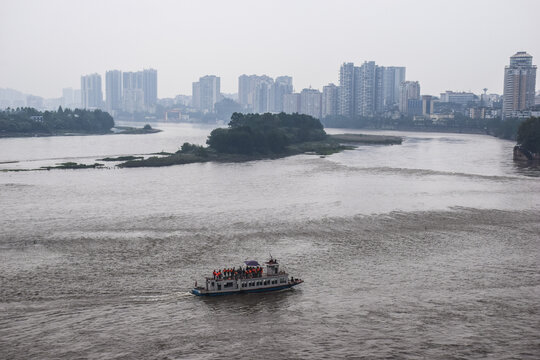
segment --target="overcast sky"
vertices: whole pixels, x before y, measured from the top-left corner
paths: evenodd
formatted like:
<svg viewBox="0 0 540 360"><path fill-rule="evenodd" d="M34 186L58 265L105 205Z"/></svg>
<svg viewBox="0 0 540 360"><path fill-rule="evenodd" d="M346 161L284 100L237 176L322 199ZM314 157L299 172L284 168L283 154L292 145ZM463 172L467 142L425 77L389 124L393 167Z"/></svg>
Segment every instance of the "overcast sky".
<svg viewBox="0 0 540 360"><path fill-rule="evenodd" d="M371 60L380 65L407 67L407 80L419 80L423 94L437 94L445 90L480 92L485 86L489 92L502 93L503 68L516 51L524 50L533 55L533 64L540 64L540 0L463 0L313 1L274 0L268 1L150 1L0 0L0 86L46 97L60 97L63 87L80 88L80 75L98 72L104 77L106 70L116 69L130 71L153 67L158 70L158 98L171 97L178 94L191 94L191 84L201 76L211 74L220 76L222 92L230 93L237 92L238 76L244 73L274 76L291 75L296 91L309 86L320 89L329 82L338 83L339 66L344 62L360 63Z"/></svg>

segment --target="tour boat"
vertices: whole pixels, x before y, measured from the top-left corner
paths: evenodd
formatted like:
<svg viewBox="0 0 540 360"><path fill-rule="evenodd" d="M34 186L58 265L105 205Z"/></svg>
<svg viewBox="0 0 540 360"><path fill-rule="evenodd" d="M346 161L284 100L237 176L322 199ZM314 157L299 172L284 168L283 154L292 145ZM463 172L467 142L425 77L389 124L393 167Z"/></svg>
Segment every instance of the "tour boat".
<svg viewBox="0 0 540 360"><path fill-rule="evenodd" d="M278 261L275 259L271 258L265 263L266 267L265 271L258 262L253 260L245 261L245 266L238 268L227 269L216 271L214 270L213 277L205 277L204 286L198 286L196 281L195 286L191 291L192 294L199 296L213 296L235 294L276 291L286 289L303 283L303 280L291 277L284 271L280 271Z"/></svg>

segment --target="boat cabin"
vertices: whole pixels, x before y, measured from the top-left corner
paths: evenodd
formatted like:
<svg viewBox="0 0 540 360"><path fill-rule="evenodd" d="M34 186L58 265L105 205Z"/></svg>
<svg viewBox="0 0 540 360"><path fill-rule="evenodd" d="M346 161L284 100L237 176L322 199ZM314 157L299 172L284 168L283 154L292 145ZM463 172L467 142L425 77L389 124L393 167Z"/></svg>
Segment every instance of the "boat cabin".
<svg viewBox="0 0 540 360"><path fill-rule="evenodd" d="M270 259L266 264L266 271L257 276L246 275L236 276L225 278L206 278L205 290L208 292L221 292L225 293L230 292L241 292L262 291L274 288L288 286L288 274L279 270L279 265L276 259ZM244 263L248 266L260 266L256 261L247 261Z"/></svg>

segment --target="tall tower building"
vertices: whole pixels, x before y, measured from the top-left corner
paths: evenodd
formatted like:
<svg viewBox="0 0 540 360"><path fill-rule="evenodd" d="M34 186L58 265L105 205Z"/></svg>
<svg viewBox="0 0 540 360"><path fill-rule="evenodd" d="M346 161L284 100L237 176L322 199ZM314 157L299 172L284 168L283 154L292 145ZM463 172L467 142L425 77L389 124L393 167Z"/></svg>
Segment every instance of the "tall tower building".
<svg viewBox="0 0 540 360"><path fill-rule="evenodd" d="M323 87L322 102L322 117L338 115L339 88L335 84L331 83Z"/></svg>
<svg viewBox="0 0 540 360"><path fill-rule="evenodd" d="M82 76L81 77L81 93L82 107L86 109L94 109L102 107L103 99L101 77L98 73Z"/></svg>
<svg viewBox="0 0 540 360"><path fill-rule="evenodd" d="M375 62L371 61L369 62L364 62L361 67L354 67L354 92L355 96L354 100L355 104L355 110L354 114L365 117L368 116L373 116L375 109L376 83L376 67Z"/></svg>
<svg viewBox="0 0 540 360"><path fill-rule="evenodd" d="M191 106L196 109L200 109L200 103L201 105L200 98L200 82L193 82L192 85L192 102Z"/></svg>
<svg viewBox="0 0 540 360"><path fill-rule="evenodd" d="M400 93L400 89L401 83L405 81L406 67L384 67L382 71L382 88L383 86L382 97L383 107L387 108L396 104L399 103Z"/></svg>
<svg viewBox="0 0 540 360"><path fill-rule="evenodd" d="M144 102L143 79L143 72L140 71L136 72L125 72L122 74L123 82L123 110L130 113L136 112L140 112L144 111Z"/></svg>
<svg viewBox="0 0 540 360"><path fill-rule="evenodd" d="M157 70L153 69L144 69L142 72L143 85L142 85L144 96L144 105L147 110L154 108L157 102Z"/></svg>
<svg viewBox="0 0 540 360"><path fill-rule="evenodd" d="M277 113L282 112L284 108L283 101L284 95L292 93L293 89L292 81L292 77L288 76L280 76L275 79L269 90L268 105L268 111L270 112Z"/></svg>
<svg viewBox="0 0 540 360"><path fill-rule="evenodd" d="M284 107L283 111L288 114L299 113L301 112L301 107L300 109L301 101L301 95L298 93L291 93L289 94L285 94L284 97Z"/></svg>
<svg viewBox="0 0 540 360"><path fill-rule="evenodd" d="M418 81L404 81L401 85L400 97L399 102L399 111L402 113L408 113L408 106L409 100L420 100L420 85Z"/></svg>
<svg viewBox="0 0 540 360"><path fill-rule="evenodd" d="M108 112L121 110L122 106L122 72L118 70L112 70L106 72L106 108Z"/></svg>
<svg viewBox="0 0 540 360"><path fill-rule="evenodd" d="M340 75L339 98L339 115L346 116L350 117L354 115L354 110L355 106L354 101L354 63L343 63L340 69Z"/></svg>
<svg viewBox="0 0 540 360"><path fill-rule="evenodd" d="M300 95L300 113L309 115L315 118L319 119L321 118L322 96L321 91L314 89L303 89Z"/></svg>
<svg viewBox="0 0 540 360"><path fill-rule="evenodd" d="M504 82L503 105L503 118L512 116L512 111L524 110L535 105L535 95L536 73L537 67L532 64L532 56L524 52L518 52L510 58L510 65L505 67Z"/></svg>
<svg viewBox="0 0 540 360"><path fill-rule="evenodd" d="M214 106L217 102L221 100L220 83L220 77L212 75L208 75L200 78L198 84L200 85L193 84L194 94L194 99L197 94L195 92L197 89L199 93L199 109L204 112L214 112Z"/></svg>

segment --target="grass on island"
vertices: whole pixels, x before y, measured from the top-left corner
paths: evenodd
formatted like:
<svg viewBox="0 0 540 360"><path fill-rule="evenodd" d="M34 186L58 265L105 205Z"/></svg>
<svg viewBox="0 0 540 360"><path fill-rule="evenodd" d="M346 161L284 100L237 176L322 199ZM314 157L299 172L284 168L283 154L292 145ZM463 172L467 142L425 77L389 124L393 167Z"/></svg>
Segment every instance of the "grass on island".
<svg viewBox="0 0 540 360"><path fill-rule="evenodd" d="M360 144L367 144L374 145L372 144L389 145L397 145L402 144L402 138L398 136L377 135L355 134L346 133L346 134L329 135L331 138L340 142Z"/></svg>
<svg viewBox="0 0 540 360"><path fill-rule="evenodd" d="M83 164L72 162L64 162L66 163L61 163L56 166L44 166L39 169L41 169L45 170L58 169L79 169L98 168L102 167L105 165L99 163L89 164Z"/></svg>
<svg viewBox="0 0 540 360"><path fill-rule="evenodd" d="M111 157L107 157L102 159L97 159L100 161L126 161L143 159L145 157L141 156L136 156L130 155L128 156Z"/></svg>

